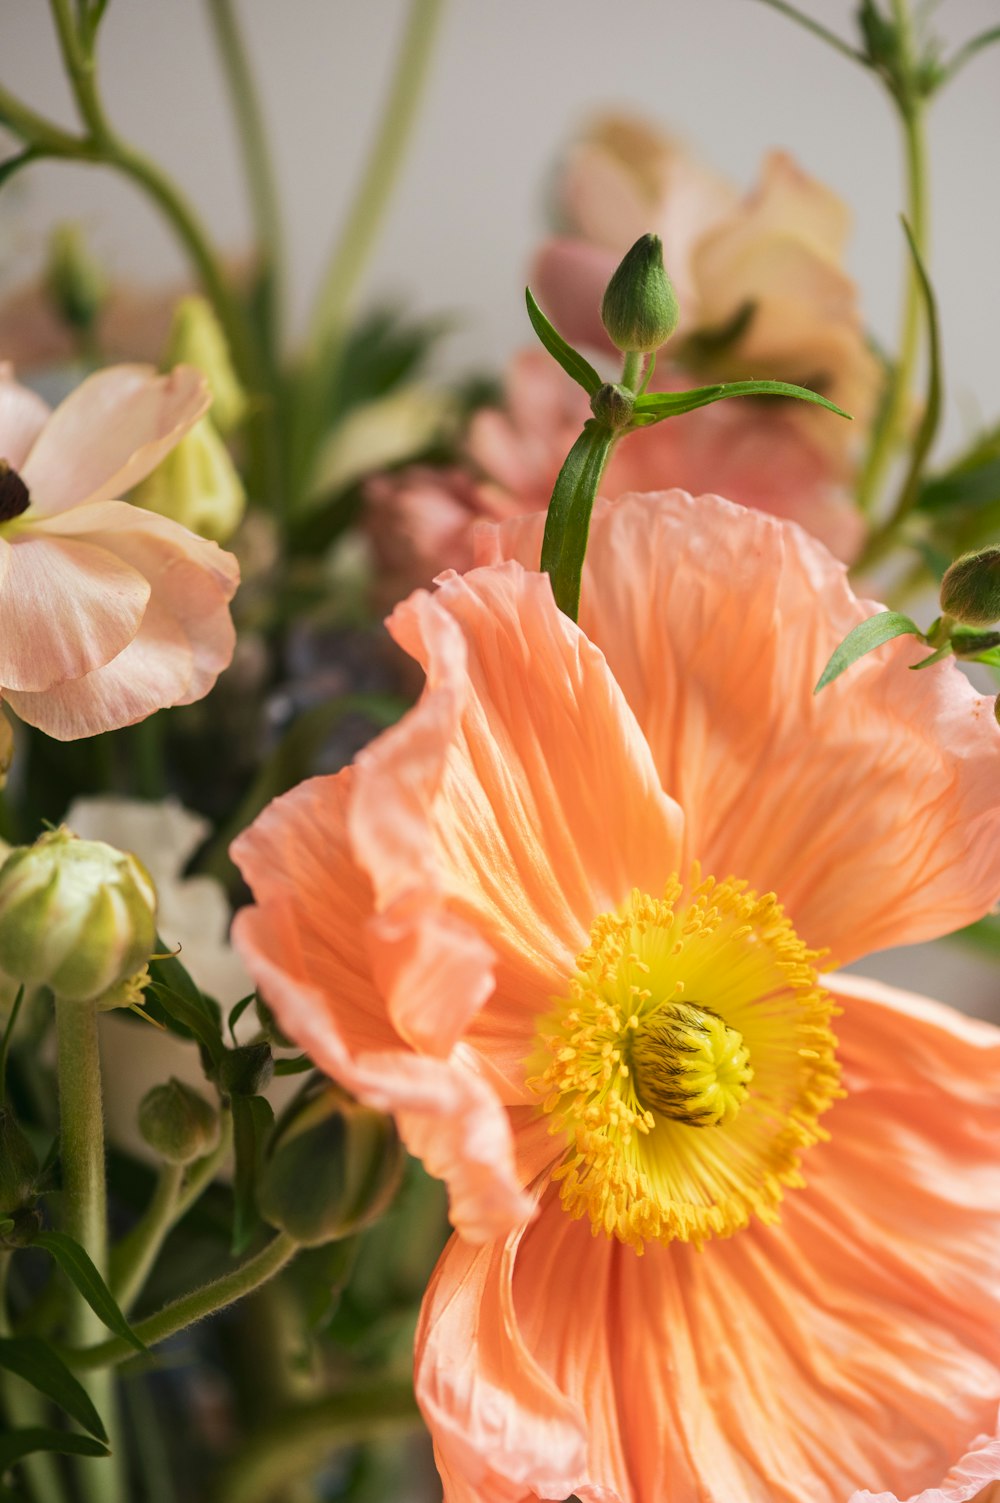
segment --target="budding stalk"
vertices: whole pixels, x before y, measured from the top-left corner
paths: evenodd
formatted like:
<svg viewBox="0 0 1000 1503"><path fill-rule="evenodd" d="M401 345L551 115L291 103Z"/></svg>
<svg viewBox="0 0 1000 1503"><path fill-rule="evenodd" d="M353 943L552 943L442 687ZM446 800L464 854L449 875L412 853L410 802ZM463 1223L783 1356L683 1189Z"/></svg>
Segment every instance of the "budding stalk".
<svg viewBox="0 0 1000 1503"><path fill-rule="evenodd" d="M607 333L617 348L625 353L653 353L673 335L679 320L679 307L675 292L664 268L662 244L658 236L647 233L637 241L626 254L613 275L604 294L601 315Z"/></svg>

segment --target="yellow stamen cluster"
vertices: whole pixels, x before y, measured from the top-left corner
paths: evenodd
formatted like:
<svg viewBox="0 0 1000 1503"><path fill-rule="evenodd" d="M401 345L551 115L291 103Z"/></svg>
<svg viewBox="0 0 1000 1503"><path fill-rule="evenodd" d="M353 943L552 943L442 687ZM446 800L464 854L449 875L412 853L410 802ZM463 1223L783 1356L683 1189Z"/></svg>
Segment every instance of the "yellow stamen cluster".
<svg viewBox="0 0 1000 1503"><path fill-rule="evenodd" d="M740 880L702 880L696 869L688 885L673 877L660 899L635 890L621 911L598 916L569 988L541 1029L538 1073L530 1081L552 1119L551 1131L567 1136L567 1152L556 1173L566 1211L641 1251L648 1240L689 1240L697 1244L744 1228L752 1215L773 1222L785 1187L803 1184L798 1164L803 1149L826 1135L817 1120L840 1093L830 1019L836 1009L817 981L817 955L801 942L773 893L761 897Z"/></svg>

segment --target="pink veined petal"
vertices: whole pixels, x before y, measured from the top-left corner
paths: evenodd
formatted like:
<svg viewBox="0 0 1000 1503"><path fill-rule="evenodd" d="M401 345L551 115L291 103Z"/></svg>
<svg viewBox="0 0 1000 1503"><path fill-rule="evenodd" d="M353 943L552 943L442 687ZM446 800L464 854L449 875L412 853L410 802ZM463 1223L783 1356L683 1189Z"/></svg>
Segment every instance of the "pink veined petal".
<svg viewBox="0 0 1000 1503"><path fill-rule="evenodd" d="M116 657L138 633L150 594L149 583L131 565L90 541L45 535L33 527L16 533L9 541L0 537L0 684L10 690L40 691L87 673Z"/></svg>
<svg viewBox="0 0 1000 1503"><path fill-rule="evenodd" d="M982 1437L949 1473L942 1485L927 1489L907 1500L901 1500L886 1492L874 1494L866 1489L853 1495L848 1503L997 1503L997 1497L1000 1492L1000 1424L998 1424L998 1434L992 1438Z"/></svg>
<svg viewBox="0 0 1000 1503"><path fill-rule="evenodd" d="M818 696L812 690L831 653L851 628L877 608L853 597L842 566L799 528L714 497L669 493L629 497L595 508L579 618L588 637L601 648L652 749L664 788L685 811L689 854L720 879L731 873L779 896L803 937L843 963L875 949L934 937L981 917L1000 896L1000 804L996 775L1000 738L990 700L977 694L953 662L914 674L906 671L925 651L909 637L868 655ZM481 528L480 556L537 560L543 518L505 522L497 535Z"/></svg>
<svg viewBox="0 0 1000 1503"><path fill-rule="evenodd" d="M41 397L14 379L12 366L6 362L0 362L0 457L14 469L19 471L33 443L49 418L50 409Z"/></svg>
<svg viewBox="0 0 1000 1503"><path fill-rule="evenodd" d="M212 400L204 376L192 367L179 367L167 375L158 375L152 366L124 365L105 368L90 376L55 410L26 457L21 472L34 506L44 513L61 512L89 501L96 502L119 497L143 479L208 409Z"/></svg>

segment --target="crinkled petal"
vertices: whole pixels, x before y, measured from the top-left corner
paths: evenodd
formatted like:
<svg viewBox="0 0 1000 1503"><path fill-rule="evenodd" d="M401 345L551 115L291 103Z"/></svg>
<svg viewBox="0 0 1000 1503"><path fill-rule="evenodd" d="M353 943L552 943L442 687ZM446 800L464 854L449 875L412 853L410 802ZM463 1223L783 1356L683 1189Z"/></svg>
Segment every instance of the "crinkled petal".
<svg viewBox="0 0 1000 1503"><path fill-rule="evenodd" d="M992 1438L982 1437L952 1470L942 1484L922 1491L908 1500L899 1500L892 1494L885 1492L874 1494L866 1489L853 1495L849 1503L995 1503L1000 1489L1000 1434Z"/></svg>
<svg viewBox="0 0 1000 1503"><path fill-rule="evenodd" d="M44 512L60 512L89 501L94 502L120 497L148 474L210 407L211 397L205 378L194 367L180 366L167 375L159 375L151 365L121 365L100 370L86 380L57 408L35 441L20 471L36 508Z"/></svg>
<svg viewBox="0 0 1000 1503"><path fill-rule="evenodd" d="M501 1248L473 1257L452 1243L428 1293L418 1339L417 1392L441 1455L470 1488L456 1498L518 1500L530 1488L540 1497L576 1493L584 1503L843 1503L862 1485L903 1498L933 1486L994 1427L1000 1398L1000 1030L855 977L836 984L844 1000L842 1051L849 1094L827 1117L832 1141L812 1149L805 1159L806 1188L787 1195L780 1224L754 1227L700 1249L652 1245L642 1257L562 1212L554 1185L545 1194L538 1219ZM583 1466L568 1448L554 1477L536 1434L551 1388L575 1407L577 1422L589 1439ZM557 1445L571 1422L574 1408L552 1429Z"/></svg>
<svg viewBox="0 0 1000 1503"><path fill-rule="evenodd" d="M469 1050L443 1060L415 1053L393 1027L374 979L364 936L372 916L372 884L351 856L345 821L356 775L352 772L310 780L272 804L234 844L232 855L255 893L259 905L237 914L232 939L285 1032L324 1070L373 1107L395 1114L404 1141L449 1188L453 1222L471 1240L487 1240L529 1216L532 1207L520 1190L507 1115Z"/></svg>
<svg viewBox="0 0 1000 1503"><path fill-rule="evenodd" d="M141 572L100 545L99 541L48 536L33 527L14 534L10 541L0 538L0 685L13 690L42 690L87 673L117 656L138 633L151 591Z"/></svg>
<svg viewBox="0 0 1000 1503"><path fill-rule="evenodd" d="M1000 897L1000 796L996 774L1000 737L990 699L977 694L953 662L914 674L906 671L926 650L907 637L865 657L818 696L812 690L831 653L849 630L877 608L853 597L842 566L799 528L713 497L669 493L627 497L595 509L581 601L581 627L604 654L652 748L664 787L685 812L689 854L720 879L731 873L778 895L808 943L830 949L839 964L884 946L910 943L951 931L983 915ZM543 518L526 518L483 533L480 556L537 560Z"/></svg>
<svg viewBox="0 0 1000 1503"><path fill-rule="evenodd" d="M0 457L14 469L19 471L35 440L50 416L50 409L40 396L14 379L12 364L0 361Z"/></svg>

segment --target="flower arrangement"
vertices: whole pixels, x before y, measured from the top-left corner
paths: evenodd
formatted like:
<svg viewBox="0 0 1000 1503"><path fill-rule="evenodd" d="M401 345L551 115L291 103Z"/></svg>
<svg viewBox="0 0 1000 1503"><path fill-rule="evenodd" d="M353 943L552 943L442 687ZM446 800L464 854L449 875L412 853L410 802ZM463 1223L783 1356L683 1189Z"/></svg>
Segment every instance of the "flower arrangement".
<svg viewBox="0 0 1000 1503"><path fill-rule="evenodd" d="M73 224L56 227L43 274L0 307L0 1485L0 1495L33 1503L531 1503L994 1503L1000 1496L1000 1027L847 968L876 951L952 936L986 955L1000 948L1000 614L997 431L942 462L935 448L943 402L941 317L928 254L926 117L929 101L1000 37L991 27L946 56L921 8L862 0L850 40L785 0L760 0L871 75L896 110L908 168L899 349L876 349L845 261L847 209L786 150L770 151L745 194L648 121L622 111L600 115L571 142L553 185L554 228L533 256L520 350L500 379L432 383L423 366L438 331L395 313L358 314L354 297L416 115L442 0L412 0L386 108L301 348L286 339L276 178L233 0L207 0L240 132L256 237L251 254L230 263L175 181L119 133L98 84L108 0L50 0L51 18L79 121L67 129L0 82L0 122L12 139L0 186L45 160L106 167L151 200L188 254L191 282L147 295L116 286Z"/></svg>

